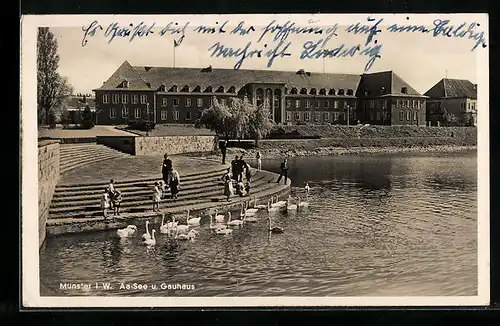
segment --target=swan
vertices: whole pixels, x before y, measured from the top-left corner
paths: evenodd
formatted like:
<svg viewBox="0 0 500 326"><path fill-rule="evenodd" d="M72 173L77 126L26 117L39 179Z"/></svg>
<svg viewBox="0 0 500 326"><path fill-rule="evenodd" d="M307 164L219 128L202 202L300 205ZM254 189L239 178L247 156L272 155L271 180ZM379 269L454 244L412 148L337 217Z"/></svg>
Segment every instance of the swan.
<svg viewBox="0 0 500 326"><path fill-rule="evenodd" d="M191 230L187 233L180 234L176 233L175 238L177 240L190 240L192 241L196 236L197 235L197 231L193 230Z"/></svg>
<svg viewBox="0 0 500 326"><path fill-rule="evenodd" d="M246 215L247 216L255 216L256 212L257 211L250 210L247 208L245 208L245 204L243 202L241 205L240 217L242 218ZM247 202L247 206L248 208L248 204Z"/></svg>
<svg viewBox="0 0 500 326"><path fill-rule="evenodd" d="M257 209L263 210L267 209L267 205L263 204L257 205L256 202L257 204L257 199L255 195L254 198L254 203L253 207Z"/></svg>
<svg viewBox="0 0 500 326"><path fill-rule="evenodd" d="M189 230L190 225L188 224L187 223L188 219L189 220L189 210L187 210L186 225L176 225L175 230L176 228L176 232L181 233L187 233Z"/></svg>
<svg viewBox="0 0 500 326"><path fill-rule="evenodd" d="M187 224L191 226L199 226L200 224L201 217L191 218L189 220L189 209L188 211Z"/></svg>
<svg viewBox="0 0 500 326"><path fill-rule="evenodd" d="M291 196L289 196L287 200L287 204L286 207L287 211L296 211L298 208L297 204L291 204Z"/></svg>
<svg viewBox="0 0 500 326"><path fill-rule="evenodd" d="M248 208L249 205L248 202L246 204L245 211L247 215L247 216L251 216L257 213L258 211L258 209L256 208Z"/></svg>
<svg viewBox="0 0 500 326"><path fill-rule="evenodd" d="M154 245L156 244L156 240L154 235L156 231L155 229L152 229L151 238L147 239L146 239L142 242L147 245Z"/></svg>
<svg viewBox="0 0 500 326"><path fill-rule="evenodd" d="M281 227L277 226L272 226L271 218L272 217L268 216L269 228L269 232L272 233L283 233L284 231L285 230Z"/></svg>
<svg viewBox="0 0 500 326"><path fill-rule="evenodd" d="M128 237L132 235L137 231L137 227L134 225L129 225L125 228L121 229L119 229L116 231L117 235L121 237L122 238Z"/></svg>
<svg viewBox="0 0 500 326"><path fill-rule="evenodd" d="M227 225L223 224L213 224L213 215L211 214L209 214L210 218L210 224L209 229L214 230L220 229L224 229L227 228Z"/></svg>
<svg viewBox="0 0 500 326"><path fill-rule="evenodd" d="M243 217L243 221L244 223L249 222L257 222L258 220L258 218L254 216L247 216L246 211L245 212Z"/></svg>
<svg viewBox="0 0 500 326"><path fill-rule="evenodd" d="M173 216L172 219L172 221L167 223L168 224L166 224L169 229L171 229L175 228L178 224L179 223L175 220L175 216Z"/></svg>
<svg viewBox="0 0 500 326"><path fill-rule="evenodd" d="M233 229L229 228L223 228L225 229L220 228L218 229L216 229L215 232L216 234L220 234L224 235L231 234L233 231Z"/></svg>
<svg viewBox="0 0 500 326"><path fill-rule="evenodd" d="M217 208L215 211L215 219L216 223L223 223L225 220L225 216L223 215L217 214L218 212Z"/></svg>
<svg viewBox="0 0 500 326"><path fill-rule="evenodd" d="M299 197L297 197L298 206L299 210L301 208L308 208L309 203L307 202L309 201L302 201L301 203L301 198Z"/></svg>
<svg viewBox="0 0 500 326"><path fill-rule="evenodd" d="M243 220L232 220L231 217L231 212L228 212L229 219L227 223L227 225L234 226L242 226L243 224Z"/></svg>
<svg viewBox="0 0 500 326"><path fill-rule="evenodd" d="M279 208L276 206L273 207L271 203L269 201L267 207L267 212L270 213L275 213L277 212ZM272 203L272 200L271 201Z"/></svg>
<svg viewBox="0 0 500 326"><path fill-rule="evenodd" d="M151 235L148 229L149 221L146 221L145 223L146 233L143 234L142 237L143 240L150 239L151 239Z"/></svg>
<svg viewBox="0 0 500 326"><path fill-rule="evenodd" d="M165 224L164 223L165 214L163 212L162 217L162 219L160 227L159 226L160 233L165 234L169 233L170 232L168 224L169 223Z"/></svg>
<svg viewBox="0 0 500 326"><path fill-rule="evenodd" d="M277 194L276 198L276 202L275 205L276 205L280 208L282 208L286 206L287 202L288 201L281 201L280 202L279 197Z"/></svg>

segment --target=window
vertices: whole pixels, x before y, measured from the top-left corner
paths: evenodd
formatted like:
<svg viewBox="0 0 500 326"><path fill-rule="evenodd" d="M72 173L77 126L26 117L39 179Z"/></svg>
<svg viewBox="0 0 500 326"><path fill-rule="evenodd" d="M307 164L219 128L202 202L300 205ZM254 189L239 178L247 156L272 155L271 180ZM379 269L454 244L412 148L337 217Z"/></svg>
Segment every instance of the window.
<svg viewBox="0 0 500 326"><path fill-rule="evenodd" d="M177 110L173 111L173 120L177 121L178 119L179 121L179 112L180 111Z"/></svg>
<svg viewBox="0 0 500 326"><path fill-rule="evenodd" d="M116 113L115 108L111 108L110 107L109 112L110 119L115 119L116 117Z"/></svg>
<svg viewBox="0 0 500 326"><path fill-rule="evenodd" d="M280 96L276 95L274 97L274 107L279 107L280 105Z"/></svg>
<svg viewBox="0 0 500 326"><path fill-rule="evenodd" d="M200 109L203 105L203 100L202 98L198 98L197 101L197 107L200 107Z"/></svg>
<svg viewBox="0 0 500 326"><path fill-rule="evenodd" d="M162 98L162 106L165 107L167 106L167 98Z"/></svg>
<svg viewBox="0 0 500 326"><path fill-rule="evenodd" d="M173 105L174 107L178 107L179 105L179 99L178 98L174 98L173 101Z"/></svg>
<svg viewBox="0 0 500 326"><path fill-rule="evenodd" d="M257 94L256 97L256 103L259 107L262 103L262 96L261 94Z"/></svg>
<svg viewBox="0 0 500 326"><path fill-rule="evenodd" d="M406 103L406 105L409 109L410 105L410 100L407 100Z"/></svg>
<svg viewBox="0 0 500 326"><path fill-rule="evenodd" d="M123 104L127 104L128 102L128 94L122 94L122 102Z"/></svg>
<svg viewBox="0 0 500 326"><path fill-rule="evenodd" d="M314 117L314 121L317 121L315 122L319 121L320 112L319 114L319 112L315 112Z"/></svg>
<svg viewBox="0 0 500 326"><path fill-rule="evenodd" d="M379 109L381 108L381 104L382 104L380 100L376 101L376 108Z"/></svg>
<svg viewBox="0 0 500 326"><path fill-rule="evenodd" d="M407 121L411 120L411 111L407 111L406 114L406 119Z"/></svg>
<svg viewBox="0 0 500 326"><path fill-rule="evenodd" d="M338 121L339 119L340 112L339 114L339 112L335 112L333 113L334 121Z"/></svg>
<svg viewBox="0 0 500 326"><path fill-rule="evenodd" d="M407 94L407 87L402 87L401 89L401 93L406 94Z"/></svg>
<svg viewBox="0 0 500 326"><path fill-rule="evenodd" d="M300 112L295 112L295 119L296 121L300 120Z"/></svg>
<svg viewBox="0 0 500 326"><path fill-rule="evenodd" d="M286 100L286 108L290 108L291 106L291 100Z"/></svg>
<svg viewBox="0 0 500 326"><path fill-rule="evenodd" d="M389 101L385 100L384 101L383 107L386 108L388 107L388 102Z"/></svg>
<svg viewBox="0 0 500 326"><path fill-rule="evenodd" d="M324 113L323 114L323 120L325 121L329 121L329 114L330 113L326 112Z"/></svg>
<svg viewBox="0 0 500 326"><path fill-rule="evenodd" d="M103 94L103 103L107 104L108 102L109 104L109 95L107 94Z"/></svg>
<svg viewBox="0 0 500 326"><path fill-rule="evenodd" d="M336 100L334 102L334 107L335 109L339 108L339 102L340 101Z"/></svg>
<svg viewBox="0 0 500 326"><path fill-rule="evenodd" d="M191 120L191 111L186 111L186 118L184 119L188 120Z"/></svg>
<svg viewBox="0 0 500 326"><path fill-rule="evenodd" d="M327 99L325 102L325 108L329 108L329 102Z"/></svg>
<svg viewBox="0 0 500 326"><path fill-rule="evenodd" d="M168 112L167 110L162 110L161 113L161 120L167 120Z"/></svg>
<svg viewBox="0 0 500 326"><path fill-rule="evenodd" d="M141 114L141 112L140 108L135 108L134 117L136 118L140 118Z"/></svg>
<svg viewBox="0 0 500 326"><path fill-rule="evenodd" d="M470 112L471 108L471 103L468 103L468 109Z"/></svg>
<svg viewBox="0 0 500 326"><path fill-rule="evenodd" d="M191 99L190 98L186 98L185 101L185 106L187 107L191 107Z"/></svg>
<svg viewBox="0 0 500 326"><path fill-rule="evenodd" d="M370 119L371 121L375 120L375 115L373 111L371 111L370 114Z"/></svg>
<svg viewBox="0 0 500 326"><path fill-rule="evenodd" d="M374 100L370 100L369 105L370 108L374 108L375 106L375 101Z"/></svg>
<svg viewBox="0 0 500 326"><path fill-rule="evenodd" d="M304 115L305 120L304 118L305 121L310 121L310 112L305 112Z"/></svg>
<svg viewBox="0 0 500 326"><path fill-rule="evenodd" d="M126 80L125 79L122 83L122 87L127 88L129 87L129 82Z"/></svg>
<svg viewBox="0 0 500 326"><path fill-rule="evenodd" d="M420 101L417 100L416 103L416 108L420 108Z"/></svg>
<svg viewBox="0 0 500 326"><path fill-rule="evenodd" d="M310 100L306 100L305 105L306 108L310 108L311 107L311 103Z"/></svg>
<svg viewBox="0 0 500 326"><path fill-rule="evenodd" d="M295 100L295 108L300 108L300 100Z"/></svg>
<svg viewBox="0 0 500 326"><path fill-rule="evenodd" d="M319 108L320 106L320 102L318 99L316 102L316 108Z"/></svg>
<svg viewBox="0 0 500 326"><path fill-rule="evenodd" d="M416 121L418 120L418 113L419 112L415 111L413 113L413 120Z"/></svg>
<svg viewBox="0 0 500 326"><path fill-rule="evenodd" d="M287 121L291 120L291 112L290 111L286 111L286 119Z"/></svg>
<svg viewBox="0 0 500 326"><path fill-rule="evenodd" d="M400 111L400 121L403 121L404 119L404 111Z"/></svg>
<svg viewBox="0 0 500 326"><path fill-rule="evenodd" d="M113 94L112 96L113 104L118 104L119 102L119 94Z"/></svg>
<svg viewBox="0 0 500 326"><path fill-rule="evenodd" d="M400 107L400 100L398 100L400 99L396 100L396 107Z"/></svg>
<svg viewBox="0 0 500 326"><path fill-rule="evenodd" d="M377 111L376 114L376 119L377 121L381 120L381 112Z"/></svg>
<svg viewBox="0 0 500 326"><path fill-rule="evenodd" d="M122 118L127 118L128 116L128 108L122 108L121 113L122 111Z"/></svg>
<svg viewBox="0 0 500 326"><path fill-rule="evenodd" d="M140 98L141 104L146 104L147 102L147 95L143 94L142 94Z"/></svg>
<svg viewBox="0 0 500 326"><path fill-rule="evenodd" d="M132 104L137 104L138 100L138 96L137 95L133 95L132 94L131 99Z"/></svg>
<svg viewBox="0 0 500 326"><path fill-rule="evenodd" d="M413 101L413 108L417 108L418 106L418 101L414 100Z"/></svg>

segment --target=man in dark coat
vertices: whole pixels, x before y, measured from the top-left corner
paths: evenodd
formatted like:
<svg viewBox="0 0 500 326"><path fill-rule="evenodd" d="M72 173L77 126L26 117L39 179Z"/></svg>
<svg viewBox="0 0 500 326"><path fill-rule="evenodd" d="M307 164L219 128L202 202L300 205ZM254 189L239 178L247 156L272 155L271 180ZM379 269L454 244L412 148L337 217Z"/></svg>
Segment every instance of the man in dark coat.
<svg viewBox="0 0 500 326"><path fill-rule="evenodd" d="M278 183L280 182L282 177L284 177L284 183L286 186L287 182L287 176L289 167L287 162L287 158L284 158L283 162L281 163L280 168L281 171L278 179L277 182Z"/></svg>
<svg viewBox="0 0 500 326"><path fill-rule="evenodd" d="M237 155L233 161L231 161L231 167L232 177L234 180L238 180L238 174L239 158Z"/></svg>
<svg viewBox="0 0 500 326"><path fill-rule="evenodd" d="M222 164L225 164L227 148L227 140L225 140L221 143L220 148L222 155Z"/></svg>
<svg viewBox="0 0 500 326"><path fill-rule="evenodd" d="M162 178L167 189L169 187L170 183L171 176L173 167L172 166L172 162L170 158L169 159L168 154L165 154L162 166Z"/></svg>
<svg viewBox="0 0 500 326"><path fill-rule="evenodd" d="M245 169L247 164L244 160L243 157L243 153L240 157L240 159L238 161L238 178L237 180L238 182L242 181L244 169Z"/></svg>

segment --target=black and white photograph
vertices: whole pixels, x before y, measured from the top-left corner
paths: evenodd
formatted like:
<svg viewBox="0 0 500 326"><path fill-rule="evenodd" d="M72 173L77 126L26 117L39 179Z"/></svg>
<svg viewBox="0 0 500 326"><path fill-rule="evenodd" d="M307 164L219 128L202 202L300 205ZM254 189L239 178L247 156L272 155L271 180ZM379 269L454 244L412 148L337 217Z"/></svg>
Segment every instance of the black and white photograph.
<svg viewBox="0 0 500 326"><path fill-rule="evenodd" d="M25 307L163 307L298 306L472 306L489 304L489 47L487 14L366 14L134 15L58 15L24 16L21 23L22 255L22 302Z"/></svg>

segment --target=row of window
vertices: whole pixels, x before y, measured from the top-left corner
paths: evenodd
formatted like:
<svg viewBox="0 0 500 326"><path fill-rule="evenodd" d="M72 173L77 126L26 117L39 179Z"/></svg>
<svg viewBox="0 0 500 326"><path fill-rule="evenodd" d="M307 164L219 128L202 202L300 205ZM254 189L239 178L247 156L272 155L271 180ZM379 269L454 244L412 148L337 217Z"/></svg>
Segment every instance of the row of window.
<svg viewBox="0 0 500 326"><path fill-rule="evenodd" d="M401 100L397 99L395 103L396 107L411 108L415 108L420 109L418 108L423 107L423 102L425 101L413 100ZM373 109L374 108L387 108L388 106L388 101L386 100L380 100L378 101L374 100L370 100L369 103L369 107Z"/></svg>
<svg viewBox="0 0 500 326"><path fill-rule="evenodd" d="M311 119L311 112L304 112L296 111L293 116L295 121L299 121L302 119L301 118L302 113L304 117L304 121L310 121ZM339 112L332 112L332 116L334 121L337 121L341 119L344 119L344 114ZM330 112L323 112L323 120L325 121L329 121L330 119ZM292 120L292 112L290 111L286 111L286 120L288 121ZM320 117L320 112L314 112L314 121L319 121Z"/></svg>
<svg viewBox="0 0 500 326"><path fill-rule="evenodd" d="M404 121L406 117L406 121L411 121L413 118L413 121L418 121L418 112L416 111L400 111L400 121Z"/></svg>
<svg viewBox="0 0 500 326"><path fill-rule="evenodd" d="M475 108L475 104L470 102L468 103L461 103L460 107L465 110L466 108L466 104L468 108L468 111L474 110Z"/></svg>
<svg viewBox="0 0 500 326"><path fill-rule="evenodd" d="M307 100L303 100L297 99L295 100L294 101L294 108L300 108L301 106L301 101L305 101L305 108L311 108L311 100L305 99ZM340 101L338 100L334 100L333 103L333 108L337 110L340 106ZM330 108L330 101L325 99L323 108ZM292 100L286 100L286 108L291 108L292 106ZM315 108L320 108L321 104L319 100L315 100ZM353 107L354 109L355 105L353 102L352 109Z"/></svg>
<svg viewBox="0 0 500 326"><path fill-rule="evenodd" d="M119 104L120 102L120 94L112 94L112 103L115 104ZM129 96L129 94L121 94L121 103L124 104L128 104ZM139 96L135 94L131 94L131 104L138 104ZM147 102L147 95L145 94L141 94L140 97L140 103L142 104L146 104ZM109 94L103 94L103 103L108 104L109 102Z"/></svg>
<svg viewBox="0 0 500 326"><path fill-rule="evenodd" d="M166 110L161 110L160 113L160 119L163 120L167 120L168 115L168 111ZM128 118L129 116L129 112L128 108L122 108L121 111L122 118ZM110 119L115 119L116 117L116 109L114 108L110 108L109 111L109 115ZM138 119L141 118L141 109L139 108L135 108L134 111L134 118ZM175 110L174 110L172 114L173 114L173 120L179 120L179 111ZM185 111L185 120L191 120L191 111Z"/></svg>
<svg viewBox="0 0 500 326"><path fill-rule="evenodd" d="M180 102L178 98L174 98L173 97L172 102L173 107L179 107ZM186 98L185 101L185 107L191 107L192 103L192 102L191 98ZM198 98L196 102L197 103L197 107L199 108L203 107L203 100L202 98ZM167 107L168 105L168 98L162 98L162 102L161 106L163 107ZM226 103L226 99L218 99L219 103L223 105L227 104ZM212 103L212 99L210 99L210 106Z"/></svg>

